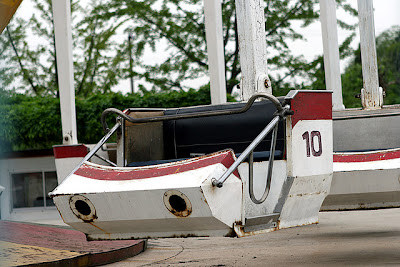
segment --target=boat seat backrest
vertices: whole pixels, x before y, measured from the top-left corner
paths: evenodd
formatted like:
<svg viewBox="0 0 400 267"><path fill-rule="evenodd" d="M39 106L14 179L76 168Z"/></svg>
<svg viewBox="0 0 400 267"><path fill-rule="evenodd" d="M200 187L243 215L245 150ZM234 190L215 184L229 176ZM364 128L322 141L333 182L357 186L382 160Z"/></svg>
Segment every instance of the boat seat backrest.
<svg viewBox="0 0 400 267"><path fill-rule="evenodd" d="M189 158L194 156L207 154L226 149L233 149L235 153L241 153L255 138L273 118L276 110L275 106L268 100L264 100L259 102L254 103L252 107L245 113L232 115L221 115L209 117L174 120L163 122L164 159L168 159ZM244 103L228 103L230 104L169 109L164 112L164 115L191 113L232 109L238 109L244 106ZM285 134L283 122L280 122L277 139L276 154L283 156L285 145ZM270 133L254 151L269 151L271 142L272 134ZM279 101L283 101L282 97Z"/></svg>

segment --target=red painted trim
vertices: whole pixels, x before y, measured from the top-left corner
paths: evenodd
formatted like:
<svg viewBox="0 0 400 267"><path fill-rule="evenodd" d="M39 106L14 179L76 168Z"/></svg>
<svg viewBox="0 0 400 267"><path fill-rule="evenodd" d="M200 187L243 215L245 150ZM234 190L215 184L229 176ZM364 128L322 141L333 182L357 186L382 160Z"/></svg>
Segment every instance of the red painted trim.
<svg viewBox="0 0 400 267"><path fill-rule="evenodd" d="M290 101L291 108L294 112L294 115L292 115L292 128L296 125L298 121L305 120L332 120L332 93L328 91L329 92L303 92L299 91L295 97Z"/></svg>
<svg viewBox="0 0 400 267"><path fill-rule="evenodd" d="M352 154L346 153L335 153L333 156L333 161L336 162L367 162L385 160L396 159L400 158L400 149L395 149L397 150L383 151L372 153L356 153Z"/></svg>
<svg viewBox="0 0 400 267"><path fill-rule="evenodd" d="M157 165L144 168L135 168L124 170L106 169L93 167L85 164L77 170L74 174L93 179L102 180L126 180L141 179L157 177L180 173L189 171L219 163L223 164L223 165L228 168L235 162L233 151L224 151L206 156L172 163L163 166ZM233 173L239 178L239 174L237 170Z"/></svg>
<svg viewBox="0 0 400 267"><path fill-rule="evenodd" d="M68 145L54 146L53 149L55 159L68 158L78 157L82 157L82 158L86 156L89 150L85 145L81 144L77 145Z"/></svg>

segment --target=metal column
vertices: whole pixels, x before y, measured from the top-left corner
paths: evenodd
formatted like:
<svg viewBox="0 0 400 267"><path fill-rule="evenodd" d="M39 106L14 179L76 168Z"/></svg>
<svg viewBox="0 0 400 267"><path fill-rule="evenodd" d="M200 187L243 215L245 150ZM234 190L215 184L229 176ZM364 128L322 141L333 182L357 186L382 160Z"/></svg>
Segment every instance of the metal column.
<svg viewBox="0 0 400 267"><path fill-rule="evenodd" d="M225 66L222 25L222 17L221 4L220 0L204 0L204 5L205 23L207 47L209 72L210 74L210 82L211 100L212 104L217 104L226 103L227 100L226 95Z"/></svg>
<svg viewBox="0 0 400 267"><path fill-rule="evenodd" d="M242 78L241 81L241 92L243 100L247 100L254 94L258 92L264 92L272 94L271 83L268 76L267 61L267 54L265 26L264 1L260 0L235 0L238 25L238 30L240 50L240 61Z"/></svg>
<svg viewBox="0 0 400 267"><path fill-rule="evenodd" d="M358 11L359 21L360 37L361 57L362 63L363 83L364 87L361 91L361 96L362 104L364 109L380 109L383 104L383 91L381 87L379 87L377 61L375 39L375 33L373 11L373 0L358 0Z"/></svg>
<svg viewBox="0 0 400 267"><path fill-rule="evenodd" d="M52 4L55 36L57 64L61 114L62 124L63 144L77 144L76 112L75 109L75 96L73 70L72 47L71 14L70 0L52 0Z"/></svg>
<svg viewBox="0 0 400 267"><path fill-rule="evenodd" d="M341 77L340 70L340 62L338 40L337 26L336 11L336 5L335 0L320 0L320 17L322 33L323 44L324 66L325 70L326 90L333 90L332 101L332 110L342 110L345 108L343 104L342 93Z"/></svg>

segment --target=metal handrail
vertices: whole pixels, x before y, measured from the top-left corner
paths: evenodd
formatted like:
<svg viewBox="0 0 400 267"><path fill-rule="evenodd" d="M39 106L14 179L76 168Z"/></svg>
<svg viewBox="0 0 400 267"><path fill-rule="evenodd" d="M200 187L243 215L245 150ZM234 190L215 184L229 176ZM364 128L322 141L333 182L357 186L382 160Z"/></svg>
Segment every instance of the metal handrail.
<svg viewBox="0 0 400 267"><path fill-rule="evenodd" d="M264 202L268 196L271 182L274 156L276 144L278 125L280 117L278 114L272 120L253 141L243 152L239 157L225 172L220 179L212 178L212 185L221 188L226 180L237 168L248 156L249 158L249 194L252 201L256 204L260 204ZM273 129L270 151L269 166L267 177L266 186L263 195L261 199L257 199L254 194L253 183L253 154L254 150L258 145ZM286 106L285 109L289 109Z"/></svg>
<svg viewBox="0 0 400 267"><path fill-rule="evenodd" d="M253 180L253 150L250 154L249 159L249 195L251 199L255 204L259 204L263 203L266 199L269 193L271 183L273 166L274 160L276 143L278 127L279 124L275 124L277 125L273 128L272 137L270 151L270 156L268 166L268 171L266 183L264 192L260 200L255 197L254 191Z"/></svg>
<svg viewBox="0 0 400 267"><path fill-rule="evenodd" d="M285 111L282 106L278 99L274 96L266 93L257 93L252 96L245 105L245 106L239 109L226 110L220 111L208 111L195 113L191 113L170 115L159 116L153 117L139 118L135 118L131 117L122 111L114 108L109 108L103 111L101 118L102 125L105 132L108 132L109 130L106 120L106 116L111 113L116 114L122 118L132 123L139 123L158 122L162 121L183 119L204 117L222 115L230 115L243 113L250 109L250 108L257 98L265 98L271 101L275 106L279 114L283 114ZM136 111L142 111L144 109L137 109ZM134 109L129 109L129 111L135 111Z"/></svg>
<svg viewBox="0 0 400 267"><path fill-rule="evenodd" d="M241 154L238 158L219 179L214 178L212 179L212 183L214 186L221 187L225 181L236 169L254 150L257 146L269 133L278 123L279 121L279 117L277 114L272 120L250 144Z"/></svg>

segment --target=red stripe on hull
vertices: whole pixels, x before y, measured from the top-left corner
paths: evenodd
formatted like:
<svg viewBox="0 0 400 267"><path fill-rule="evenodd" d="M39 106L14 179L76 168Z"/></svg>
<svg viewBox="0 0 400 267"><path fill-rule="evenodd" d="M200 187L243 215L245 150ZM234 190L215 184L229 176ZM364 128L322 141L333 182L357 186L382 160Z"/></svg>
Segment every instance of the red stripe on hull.
<svg viewBox="0 0 400 267"><path fill-rule="evenodd" d="M294 115L292 115L292 128L296 125L298 121L305 120L332 120L332 92L300 92L291 100L291 108L294 112Z"/></svg>
<svg viewBox="0 0 400 267"><path fill-rule="evenodd" d="M333 157L333 161L336 162L367 162L385 160L396 159L400 158L400 149L395 150L387 151L382 151L374 153L370 153L348 154L334 154Z"/></svg>
<svg viewBox="0 0 400 267"><path fill-rule="evenodd" d="M85 145L81 144L77 145L66 145L54 146L53 149L55 159L67 158L80 157L84 158L87 154L89 149Z"/></svg>
<svg viewBox="0 0 400 267"><path fill-rule="evenodd" d="M227 169L231 166L235 160L232 151L225 151L218 153L198 158L191 159L179 162L172 163L165 166L153 166L146 168L136 168L128 170L108 169L102 169L90 166L85 164L74 173L74 174L93 179L102 180L113 180L117 181L122 180L126 180L141 179L157 177L180 173L189 171L208 166L219 163L223 164ZM234 173L237 177L240 177L236 169Z"/></svg>

